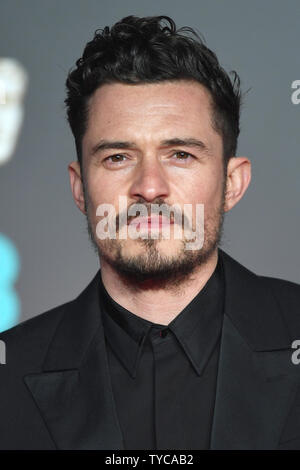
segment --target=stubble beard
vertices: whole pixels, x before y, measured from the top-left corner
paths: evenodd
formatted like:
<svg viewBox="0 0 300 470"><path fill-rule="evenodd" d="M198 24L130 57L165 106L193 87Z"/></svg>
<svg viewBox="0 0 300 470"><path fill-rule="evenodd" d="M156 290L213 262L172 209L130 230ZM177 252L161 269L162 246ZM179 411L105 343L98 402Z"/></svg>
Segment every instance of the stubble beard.
<svg viewBox="0 0 300 470"><path fill-rule="evenodd" d="M158 247L160 240L151 238L145 239L139 238L134 242L143 245L143 251L136 255L126 256L124 248L126 240L112 239L99 240L96 236L91 221L87 188L84 188L86 216L87 229L92 245L100 260L104 260L118 275L122 279L124 283L133 286L137 289L142 288L162 288L172 290L177 289L184 281L187 282L192 276L196 269L205 266L222 242L224 227L226 181L225 177L221 199L218 207L211 213L207 215L204 220L204 241L201 249L191 250L186 248L187 240L183 239L179 241L180 247L173 256L165 256Z"/></svg>

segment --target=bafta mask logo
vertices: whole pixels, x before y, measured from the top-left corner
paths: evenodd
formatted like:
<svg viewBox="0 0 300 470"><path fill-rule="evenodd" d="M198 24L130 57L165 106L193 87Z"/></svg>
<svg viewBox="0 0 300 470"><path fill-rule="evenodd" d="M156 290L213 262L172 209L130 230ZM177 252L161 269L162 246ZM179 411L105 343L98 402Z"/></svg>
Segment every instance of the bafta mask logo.
<svg viewBox="0 0 300 470"><path fill-rule="evenodd" d="M10 58L0 58L0 164L7 162L12 156L14 152L24 116L23 101L25 92L27 87L28 79L27 74L22 65L14 59Z"/></svg>
<svg viewBox="0 0 300 470"><path fill-rule="evenodd" d="M23 67L15 60L11 58L0 58L0 165L6 163L13 155L22 123L24 114L23 105L23 100L27 85L28 80L27 75ZM18 321L20 314L20 300L14 286L18 276L20 263L18 251L10 237L0 233L0 332L8 329L14 326ZM5 364L5 346L2 342L0 345L0 364Z"/></svg>

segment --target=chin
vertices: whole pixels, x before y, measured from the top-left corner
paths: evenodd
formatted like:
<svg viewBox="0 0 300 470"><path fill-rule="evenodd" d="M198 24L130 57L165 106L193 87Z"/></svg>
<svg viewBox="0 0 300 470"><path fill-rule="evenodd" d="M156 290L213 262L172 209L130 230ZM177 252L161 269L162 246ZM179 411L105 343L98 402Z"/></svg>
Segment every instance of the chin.
<svg viewBox="0 0 300 470"><path fill-rule="evenodd" d="M163 256L171 256L178 255L182 250L182 240L166 240L162 239L158 240L150 239L139 239L135 240L131 240L122 246L122 256L134 256L147 253L149 250L149 253L154 250Z"/></svg>

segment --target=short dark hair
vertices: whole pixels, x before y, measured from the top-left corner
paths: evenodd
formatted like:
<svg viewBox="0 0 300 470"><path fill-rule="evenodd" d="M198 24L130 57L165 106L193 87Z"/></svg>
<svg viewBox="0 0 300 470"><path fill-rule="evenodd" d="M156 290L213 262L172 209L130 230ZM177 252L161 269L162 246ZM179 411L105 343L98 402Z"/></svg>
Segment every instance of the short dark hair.
<svg viewBox="0 0 300 470"><path fill-rule="evenodd" d="M67 118L75 139L78 161L82 166L82 139L86 130L88 115L88 99L100 85L117 82L129 84L152 83L184 79L197 81L201 84L210 92L213 113L212 124L215 130L222 136L223 144L223 155L225 164L231 156L235 156L240 129L239 125L241 101L240 78L234 70L230 72L233 76L233 81L221 66L215 54L205 45L204 40L191 27L184 27L177 29L175 22L168 16L163 15L159 16L138 17L130 15L115 23L110 29L107 25L102 29L97 29L92 40L86 44L82 57L76 61L76 68L69 72L66 82L67 97L64 101L67 109Z"/></svg>

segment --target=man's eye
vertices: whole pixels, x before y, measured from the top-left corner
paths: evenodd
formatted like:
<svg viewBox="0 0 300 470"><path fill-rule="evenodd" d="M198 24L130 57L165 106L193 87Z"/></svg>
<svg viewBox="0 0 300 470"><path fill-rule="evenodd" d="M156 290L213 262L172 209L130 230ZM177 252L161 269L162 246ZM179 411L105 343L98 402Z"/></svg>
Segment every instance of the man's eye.
<svg viewBox="0 0 300 470"><path fill-rule="evenodd" d="M124 155L120 154L114 154L116 155L112 155L104 159L106 161L107 161L111 163L118 163L124 161L124 160L126 157Z"/></svg>
<svg viewBox="0 0 300 470"><path fill-rule="evenodd" d="M173 154L180 157L175 159L179 160L188 160L188 157L192 157L193 159L193 157L190 153L182 151L178 151Z"/></svg>

